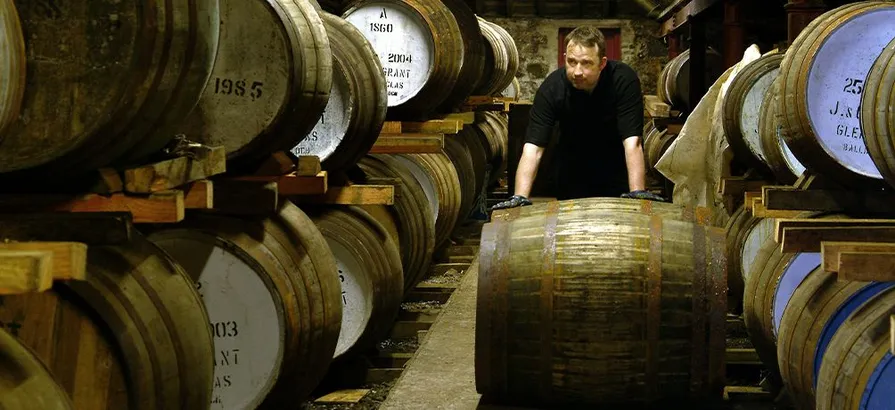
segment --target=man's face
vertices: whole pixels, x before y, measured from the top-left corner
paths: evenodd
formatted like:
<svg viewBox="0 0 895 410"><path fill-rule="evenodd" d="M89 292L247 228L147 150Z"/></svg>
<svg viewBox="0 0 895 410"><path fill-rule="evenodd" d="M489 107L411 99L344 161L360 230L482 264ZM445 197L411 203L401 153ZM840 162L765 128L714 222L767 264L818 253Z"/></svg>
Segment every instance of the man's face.
<svg viewBox="0 0 895 410"><path fill-rule="evenodd" d="M583 90L590 92L594 89L599 79L600 73L605 66L607 61L605 57L600 58L597 47L585 47L573 42L569 42L566 48L566 69L567 77L576 89Z"/></svg>

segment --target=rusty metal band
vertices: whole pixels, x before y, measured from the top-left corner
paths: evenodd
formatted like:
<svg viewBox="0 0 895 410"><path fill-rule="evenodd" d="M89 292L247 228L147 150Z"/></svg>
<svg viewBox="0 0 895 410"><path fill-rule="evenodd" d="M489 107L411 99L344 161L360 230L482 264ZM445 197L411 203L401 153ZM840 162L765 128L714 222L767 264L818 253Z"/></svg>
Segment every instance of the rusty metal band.
<svg viewBox="0 0 895 410"><path fill-rule="evenodd" d="M496 242L497 246L496 252L497 274L494 280L494 303L492 307L492 311L496 320L492 321L493 336L492 347L499 349L493 356L493 368L497 371L492 375L496 394L505 397L509 392L507 351L509 347L508 338L508 322L509 318L508 311L508 277L511 273L509 252L512 239L510 234L512 223L500 223Z"/></svg>
<svg viewBox="0 0 895 410"><path fill-rule="evenodd" d="M556 256L556 231L559 213L559 202L550 202L548 206L546 216L544 232L544 245L542 253L542 267L541 272L539 317L540 327L540 392L540 397L549 402L553 396L553 357L552 353L553 345L553 293L556 270L555 264Z"/></svg>
<svg viewBox="0 0 895 410"><path fill-rule="evenodd" d="M492 342L493 323L492 300L497 297L494 276L496 276L495 267L498 263L496 249L497 236L499 224L492 222L483 226L480 242L477 303L476 307L475 358L475 368L476 388L478 393L485 395L491 394L494 390L492 377L498 369L492 367L492 359L494 355L494 346Z"/></svg>
<svg viewBox="0 0 895 410"><path fill-rule="evenodd" d="M691 358L690 381L691 395L696 396L701 395L705 388L707 367L706 360L706 324L709 306L706 296L706 266L709 262L706 257L706 227L692 223L692 247L693 255L692 266L693 270L691 295L692 299L691 320L692 331L691 342Z"/></svg>
<svg viewBox="0 0 895 410"><path fill-rule="evenodd" d="M726 370L726 333L727 293L727 267L726 234L725 230L718 228L707 228L709 241L710 259L709 267L711 283L709 289L709 303L708 307L710 316L709 341L708 385L705 391L715 398L721 397L726 382L725 378Z"/></svg>
<svg viewBox="0 0 895 410"><path fill-rule="evenodd" d="M646 364L646 377L647 399L651 401L658 397L658 383L659 348L661 317L662 264L663 242L663 221L661 217L654 214L650 219L649 226L650 235L647 271L647 324L646 335L647 341Z"/></svg>

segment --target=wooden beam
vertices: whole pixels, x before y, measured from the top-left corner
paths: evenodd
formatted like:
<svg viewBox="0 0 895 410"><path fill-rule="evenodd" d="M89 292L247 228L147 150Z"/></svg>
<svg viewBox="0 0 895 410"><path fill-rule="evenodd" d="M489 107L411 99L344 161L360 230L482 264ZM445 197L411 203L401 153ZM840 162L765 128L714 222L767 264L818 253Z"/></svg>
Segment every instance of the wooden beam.
<svg viewBox="0 0 895 410"><path fill-rule="evenodd" d="M821 243L822 266L825 272L839 272L840 260L840 255L843 253L868 252L891 252L895 253L895 243L846 242L826 241Z"/></svg>
<svg viewBox="0 0 895 410"><path fill-rule="evenodd" d="M456 119L435 119L421 122L404 122L398 124L401 124L399 133L411 133L434 134L457 134L463 127L463 121ZM381 134L390 134L385 132L381 132Z"/></svg>
<svg viewBox="0 0 895 410"><path fill-rule="evenodd" d="M314 401L316 403L326 403L330 404L345 403L357 403L365 397L370 391L370 389L349 389L347 390L340 390L330 393L319 398Z"/></svg>
<svg viewBox="0 0 895 410"><path fill-rule="evenodd" d="M214 207L207 212L230 215L266 215L275 213L278 209L279 199L278 183L271 181L251 181L229 180L219 180L215 182L214 197Z"/></svg>
<svg viewBox="0 0 895 410"><path fill-rule="evenodd" d="M783 240L783 232L785 228L844 228L853 229L857 231L868 228L875 228L879 227L890 228L895 228L895 220L887 219L842 219L836 218L814 219L790 219L783 218L775 220L775 241L779 243Z"/></svg>
<svg viewBox="0 0 895 410"><path fill-rule="evenodd" d="M293 173L279 176L242 176L233 178L233 180L242 181L253 181L276 182L278 186L279 195L317 195L326 193L328 186L328 175L327 171L322 171L315 176L299 176Z"/></svg>
<svg viewBox="0 0 895 410"><path fill-rule="evenodd" d="M668 7L659 15L658 20L662 22L661 33L663 37L677 30L687 24L695 16L700 16L704 11L720 2L720 0L678 0Z"/></svg>
<svg viewBox="0 0 895 410"><path fill-rule="evenodd" d="M0 243L0 252L9 251L36 252L48 252L52 260L51 278L57 280L86 280L87 252L88 248L86 244L75 242L10 242L8 243Z"/></svg>
<svg viewBox="0 0 895 410"><path fill-rule="evenodd" d="M770 182L762 180L753 180L742 177L721 177L719 186L718 188L720 193L725 196L730 195L739 196L748 191L762 191L763 187L767 186Z"/></svg>
<svg viewBox="0 0 895 410"><path fill-rule="evenodd" d="M786 253L801 252L821 252L821 242L827 241L838 242L895 242L895 227L879 227L866 227L858 229L851 227L796 227L784 229L781 244L782 252Z"/></svg>
<svg viewBox="0 0 895 410"><path fill-rule="evenodd" d="M840 280L873 282L874 281L895 281L895 253L891 252L860 252L841 252L839 258L838 277Z"/></svg>
<svg viewBox="0 0 895 410"><path fill-rule="evenodd" d="M296 176L310 176L312 177L318 174L322 171L321 162L318 156L299 156L296 165Z"/></svg>
<svg viewBox="0 0 895 410"><path fill-rule="evenodd" d="M167 190L198 180L203 179L226 172L226 150L222 147L211 147L195 157L183 156L135 168L124 170L125 191L133 193L149 193Z"/></svg>
<svg viewBox="0 0 895 410"><path fill-rule="evenodd" d="M299 203L333 204L338 205L394 205L395 190L393 185L351 185L350 186L330 187L327 193L323 195L295 197L294 202Z"/></svg>
<svg viewBox="0 0 895 410"><path fill-rule="evenodd" d="M403 134L395 136L387 136L383 135L379 137L374 145L369 152L371 154L390 154L413 153L437 153L442 152L444 145L444 138L443 134Z"/></svg>
<svg viewBox="0 0 895 410"><path fill-rule="evenodd" d="M7 212L13 212L23 209L51 212L55 211L68 212L128 212L132 214L134 223L172 223L182 221L184 216L184 193L179 190L157 192L147 196L132 196L118 193L107 196L92 194L76 196L44 195L7 195L0 197L0 209Z"/></svg>
<svg viewBox="0 0 895 410"><path fill-rule="evenodd" d="M52 287L52 280L53 256L52 252L43 250L0 250L0 295L5 295L44 291Z"/></svg>
<svg viewBox="0 0 895 410"><path fill-rule="evenodd" d="M29 241L41 241L62 242L66 241L81 242L91 245L117 245L130 242L133 229L131 214L122 212L114 213L75 213L60 212L56 213L0 213L0 240Z"/></svg>
<svg viewBox="0 0 895 410"><path fill-rule="evenodd" d="M214 193L213 182L206 180L202 180L200 181L196 181L183 188L184 194L184 203L185 209L211 209L214 205Z"/></svg>
<svg viewBox="0 0 895 410"><path fill-rule="evenodd" d="M768 210L794 210L844 212L858 212L882 214L886 213L891 214L895 213L892 206L895 201L895 193L879 191L853 191L831 190L801 190L793 188L770 186L763 189L764 205Z"/></svg>

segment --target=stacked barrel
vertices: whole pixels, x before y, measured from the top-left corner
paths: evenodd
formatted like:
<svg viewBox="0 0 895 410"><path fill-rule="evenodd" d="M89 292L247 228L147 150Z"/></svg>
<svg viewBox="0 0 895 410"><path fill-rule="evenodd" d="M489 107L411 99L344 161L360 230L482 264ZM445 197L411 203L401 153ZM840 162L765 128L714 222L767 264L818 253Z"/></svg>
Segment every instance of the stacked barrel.
<svg viewBox="0 0 895 410"><path fill-rule="evenodd" d="M788 48L766 54L742 67L731 81L723 102L723 127L735 159L770 181L789 186L806 173L824 178L831 185L875 191L895 187L895 175L890 168L893 152L892 90L895 85L890 66L895 55L895 6L891 2L861 1L834 8L812 21ZM866 282L843 280L822 264L819 252L783 253L774 236L774 219L753 217L748 209L739 208L726 226L730 251L731 303L740 303L750 338L764 364L771 370L771 379L786 388L799 409L890 408L895 378L886 334L895 303L894 282ZM849 217L806 213L799 218Z"/></svg>
<svg viewBox="0 0 895 410"><path fill-rule="evenodd" d="M397 186L394 205L331 206L301 205L282 197L275 213L255 218L192 212L181 223L141 225L130 242L89 246L86 281L61 282L47 292L4 297L0 310L0 347L10 358L0 372L9 383L1 401L4 408L176 409L286 408L307 398L335 361L359 355L386 337L405 294L424 278L436 252L451 243L452 230L483 209L485 191L495 186L507 166L507 114L481 111L455 135L448 135L440 152L421 154L369 154L387 119L424 121L457 112L471 95L497 96L514 86L520 55L506 30L474 15L464 1L400 0L355 2L340 16L324 12L311 0L209 0L162 2L39 2L16 0L0 2L0 181L3 193L48 190L53 193L81 193L101 167L122 169L170 158L178 140L225 148L229 176L250 174L277 152L320 157L322 168L353 183L386 179Z"/></svg>

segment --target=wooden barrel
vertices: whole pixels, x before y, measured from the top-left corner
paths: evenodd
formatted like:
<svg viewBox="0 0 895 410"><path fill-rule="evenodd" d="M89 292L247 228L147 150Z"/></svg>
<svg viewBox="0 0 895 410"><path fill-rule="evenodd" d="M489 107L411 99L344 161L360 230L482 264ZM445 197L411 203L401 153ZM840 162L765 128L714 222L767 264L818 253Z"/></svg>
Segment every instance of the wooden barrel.
<svg viewBox="0 0 895 410"><path fill-rule="evenodd" d="M353 166L370 150L378 138L385 120L387 101L385 77L377 55L362 33L347 21L323 11L320 15L326 27L333 54L332 88L326 108L314 128L292 151L295 155L314 155L320 158L322 167L329 171L341 171Z"/></svg>
<svg viewBox="0 0 895 410"><path fill-rule="evenodd" d="M24 346L8 333L0 328L0 377L4 381L0 386L0 407L7 409L25 409L34 408L52 410L64 410L75 409L68 395L53 378L46 367L28 348Z"/></svg>
<svg viewBox="0 0 895 410"><path fill-rule="evenodd" d="M208 79L218 42L218 0L201 0L194 2L102 1L98 3L76 2L46 4L27 0L15 0L25 35L28 72L21 116L7 128L0 150L0 173L30 169L32 174L48 175L54 179L71 178L110 164L138 158L157 151L172 139L179 124L196 103Z"/></svg>
<svg viewBox="0 0 895 410"><path fill-rule="evenodd" d="M562 212L555 202L545 214L485 224L481 241L476 333L476 383L478 392L503 404L591 405L679 403L685 400L719 400L724 383L725 257L723 230L657 216L598 209Z"/></svg>
<svg viewBox="0 0 895 410"><path fill-rule="evenodd" d="M834 337L843 322L864 302L893 285L892 283L871 283L839 280L836 273L826 272L819 266L811 272L794 290L780 320L777 344L778 361L781 374L791 396L800 409L816 409L815 392L818 373L823 362L827 361L830 340Z"/></svg>
<svg viewBox="0 0 895 410"><path fill-rule="evenodd" d="M487 186L493 186L503 174L506 170L507 165L508 143L508 122L500 114L489 112L477 112L475 125L479 130L487 142L486 146L489 147L489 161L491 168L487 182Z"/></svg>
<svg viewBox="0 0 895 410"><path fill-rule="evenodd" d="M10 124L19 116L19 112L26 86L26 61L24 41L21 24L14 3L5 0L0 6L0 58L0 142L2 142L5 129Z"/></svg>
<svg viewBox="0 0 895 410"><path fill-rule="evenodd" d="M486 42L476 16L468 3L462 0L440 0L448 8L458 24L463 44L463 55L462 65L456 83L444 101L436 108L436 112L453 112L469 98L477 84L480 82L486 61Z"/></svg>
<svg viewBox="0 0 895 410"><path fill-rule="evenodd" d="M435 211L431 209L435 202L430 202L421 183L403 163L391 155L368 155L361 160L358 165L369 177L398 179L398 187L395 194L395 204L388 209L396 222L399 238L398 245L401 252L405 291L412 289L428 272L435 246Z"/></svg>
<svg viewBox="0 0 895 410"><path fill-rule="evenodd" d="M620 198L596 197L569 200L542 202L538 202L533 205L494 211L491 216L491 221L512 221L524 217L541 216L551 211L554 207L558 207L558 212L563 213L596 210L610 211L617 214L628 213L633 213L651 216L655 215L665 219L670 219L691 222L701 225L708 225L711 215L708 209L703 207L693 207L653 201Z"/></svg>
<svg viewBox="0 0 895 410"><path fill-rule="evenodd" d="M432 209L435 219L435 247L436 251L449 240L459 216L462 195L459 177L455 167L446 154L442 153L418 154L405 154L395 155L395 158L406 166L420 183L430 203L434 205Z"/></svg>
<svg viewBox="0 0 895 410"><path fill-rule="evenodd" d="M458 225L463 223L470 214L477 196L477 177L475 167L469 147L458 139L452 136L444 140L444 152L448 157L457 172L460 191L460 204L457 212L458 216L457 221Z"/></svg>
<svg viewBox="0 0 895 410"><path fill-rule="evenodd" d="M891 92L895 84L895 38L884 49L871 68L866 78L865 90L861 100L862 111L861 124L862 134L866 136L864 141L868 152L876 167L882 176L891 186L895 186L895 121L891 107L895 104L895 93Z"/></svg>
<svg viewBox="0 0 895 410"><path fill-rule="evenodd" d="M816 404L818 410L846 409L850 410L865 409L884 409L892 407L892 399L895 394L895 367L890 345L890 318L895 310L895 288L889 283L875 285L887 287L871 298L866 299L843 321L835 335L830 338L819 372L817 385Z"/></svg>
<svg viewBox="0 0 895 410"><path fill-rule="evenodd" d="M485 147L482 135L476 127L463 127L454 139L462 143L469 152L472 162L472 167L475 180L475 194L472 200L473 204L470 209L475 208L477 202L480 197L487 194L485 191L485 184L489 174L488 151Z"/></svg>
<svg viewBox="0 0 895 410"><path fill-rule="evenodd" d="M216 381L212 407L229 408L254 408L262 405L275 407L306 398L323 377L331 361L339 335L341 322L340 288L335 260L322 235L306 215L288 201L284 201L276 215L264 220L247 220L218 216L196 215L176 227L163 227L149 237L173 256L195 281L208 312L214 340L216 365L214 370Z"/></svg>
<svg viewBox="0 0 895 410"><path fill-rule="evenodd" d="M521 85L518 78L514 77L510 85L509 85L500 92L500 96L502 97L511 99L513 101L519 101L521 92Z"/></svg>
<svg viewBox="0 0 895 410"><path fill-rule="evenodd" d="M778 53L768 53L744 66L731 82L722 102L722 124L726 138L737 159L760 172L767 174L772 173L767 164L767 155L764 151L759 130L759 122L762 114L763 102L779 72L783 55Z"/></svg>
<svg viewBox="0 0 895 410"><path fill-rule="evenodd" d="M0 322L41 359L72 398L75 408L108 409L186 409L207 408L212 398L212 386L221 382L214 378L215 355L206 312L192 282L182 269L162 251L135 231L131 243L119 246L93 246L88 249L87 280L64 282L49 292L4 296L0 312Z"/></svg>
<svg viewBox="0 0 895 410"><path fill-rule="evenodd" d="M766 94L761 109L761 115L759 121L759 131L766 162L778 182L789 185L794 184L799 177L804 173L805 169L789 148L782 134L782 118L778 110L779 92L779 76Z"/></svg>
<svg viewBox="0 0 895 410"><path fill-rule="evenodd" d="M744 278L748 275L759 248L773 235L774 219L768 218L754 218L750 209L740 206L731 216L725 227L728 253L728 308L735 313L741 312L742 308L745 284Z"/></svg>
<svg viewBox="0 0 895 410"><path fill-rule="evenodd" d="M475 90L476 95L496 95L500 93L513 83L519 66L519 53L514 40L504 28L479 17L478 19L482 34L485 40L485 65L481 80Z"/></svg>
<svg viewBox="0 0 895 410"><path fill-rule="evenodd" d="M781 99L778 108L782 114L782 131L788 146L804 166L813 172L847 184L877 185L882 183L882 176L868 153L861 130L860 115L861 99L865 80L875 60L895 35L895 4L887 2L859 2L839 7L825 13L814 20L804 29L789 48L781 65L780 82Z"/></svg>
<svg viewBox="0 0 895 410"><path fill-rule="evenodd" d="M660 131L653 127L645 137L643 144L644 157L647 173L659 174L655 167L659 160L664 154L677 137L677 135L668 133L666 129Z"/></svg>
<svg viewBox="0 0 895 410"><path fill-rule="evenodd" d="M412 119L424 117L445 101L458 83L466 52L460 27L450 8L441 1L433 0L360 0L350 6L342 17L357 27L372 45L380 59L386 79L388 94L388 116L397 119Z"/></svg>
<svg viewBox="0 0 895 410"><path fill-rule="evenodd" d="M200 101L180 130L190 139L227 148L228 169L253 166L276 151L290 151L309 133L324 111L332 85L332 57L330 44L323 21L310 2L299 0L248 0L221 2L221 39L213 72Z"/></svg>
<svg viewBox="0 0 895 410"><path fill-rule="evenodd" d="M688 49L683 52L670 61L663 70L665 75L661 84L664 89L663 96L666 102L673 106L688 110L694 109L697 102L689 102L690 50ZM722 58L720 54L713 49L707 49L705 53L705 84L708 89L720 76L724 71Z"/></svg>
<svg viewBox="0 0 895 410"><path fill-rule="evenodd" d="M316 208L306 210L322 234L334 255L338 269L338 277L341 283L343 307L343 320L335 354L336 358L348 358L370 348L385 338L394 323L403 295L404 285L400 255L397 245L386 230L364 210L358 207Z"/></svg>

